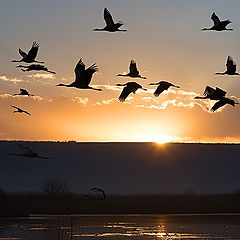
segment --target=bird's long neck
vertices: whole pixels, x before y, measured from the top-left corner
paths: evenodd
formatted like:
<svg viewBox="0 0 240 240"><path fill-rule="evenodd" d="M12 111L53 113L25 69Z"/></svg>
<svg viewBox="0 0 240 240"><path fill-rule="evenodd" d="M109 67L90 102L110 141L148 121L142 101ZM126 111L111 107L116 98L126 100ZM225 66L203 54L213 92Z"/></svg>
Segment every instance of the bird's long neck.
<svg viewBox="0 0 240 240"><path fill-rule="evenodd" d="M224 29L228 31L233 31L235 29Z"/></svg>
<svg viewBox="0 0 240 240"><path fill-rule="evenodd" d="M45 62L35 61L35 60L32 62L39 63L43 63Z"/></svg>
<svg viewBox="0 0 240 240"><path fill-rule="evenodd" d="M18 94L13 94L13 96L20 95L22 95L20 93Z"/></svg>
<svg viewBox="0 0 240 240"><path fill-rule="evenodd" d="M127 30L120 29L116 30L119 31L126 32Z"/></svg>
<svg viewBox="0 0 240 240"><path fill-rule="evenodd" d="M148 85L159 85L159 83L151 83Z"/></svg>
<svg viewBox="0 0 240 240"><path fill-rule="evenodd" d="M63 86L68 87L72 87L71 83L70 85L59 83L61 84L55 85L58 86Z"/></svg>
<svg viewBox="0 0 240 240"><path fill-rule="evenodd" d="M206 99L207 97L208 96L201 97L203 96L197 96L193 98L196 99Z"/></svg>
<svg viewBox="0 0 240 240"><path fill-rule="evenodd" d="M88 88L93 90L102 91L102 89L90 87L88 87Z"/></svg>
<svg viewBox="0 0 240 240"><path fill-rule="evenodd" d="M179 88L180 88L180 86L172 85L172 87Z"/></svg>
<svg viewBox="0 0 240 240"><path fill-rule="evenodd" d="M16 66L16 68L28 68L28 66L21 65L17 65L19 66Z"/></svg>
<svg viewBox="0 0 240 240"><path fill-rule="evenodd" d="M148 79L145 77L143 77L139 75L139 78L144 79Z"/></svg>
<svg viewBox="0 0 240 240"><path fill-rule="evenodd" d="M22 62L24 60L22 59L20 60L13 60L10 62Z"/></svg>
<svg viewBox="0 0 240 240"><path fill-rule="evenodd" d="M127 77L129 75L127 74L119 74L116 76L122 76Z"/></svg>
<svg viewBox="0 0 240 240"><path fill-rule="evenodd" d="M56 74L56 72L47 70L44 71L54 74Z"/></svg>
<svg viewBox="0 0 240 240"><path fill-rule="evenodd" d="M116 84L116 86L126 86L126 84Z"/></svg>
<svg viewBox="0 0 240 240"><path fill-rule="evenodd" d="M202 29L201 30L201 31L214 30L211 28L204 28Z"/></svg>
<svg viewBox="0 0 240 240"><path fill-rule="evenodd" d="M95 28L97 29L93 29L93 31L105 31L104 27L103 29L101 29Z"/></svg>
<svg viewBox="0 0 240 240"><path fill-rule="evenodd" d="M222 73L215 73L215 75L224 75L228 73L224 72Z"/></svg>

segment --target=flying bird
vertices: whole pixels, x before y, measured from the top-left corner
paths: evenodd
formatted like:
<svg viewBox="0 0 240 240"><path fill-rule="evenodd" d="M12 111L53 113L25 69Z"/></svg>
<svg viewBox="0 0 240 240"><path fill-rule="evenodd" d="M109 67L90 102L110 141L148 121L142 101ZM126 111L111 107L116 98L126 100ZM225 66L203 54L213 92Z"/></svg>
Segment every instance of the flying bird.
<svg viewBox="0 0 240 240"><path fill-rule="evenodd" d="M210 28L204 28L201 30L210 30L221 31L226 30L231 31L234 29L228 29L226 28L228 24L232 23L231 22L230 20L220 21L220 20L216 14L215 13L214 11L211 16L211 18L214 23L214 25Z"/></svg>
<svg viewBox="0 0 240 240"><path fill-rule="evenodd" d="M18 109L13 112L14 113L23 113L27 114L31 116L32 115L28 112L20 108L13 105L9 105L12 107L16 109Z"/></svg>
<svg viewBox="0 0 240 240"><path fill-rule="evenodd" d="M101 188L93 187L95 188L92 188L88 191L97 192L101 192L103 195L104 200L106 200L106 197L105 190L104 190Z"/></svg>
<svg viewBox="0 0 240 240"><path fill-rule="evenodd" d="M225 72L221 73L216 73L216 75L239 75L239 73L236 73L236 66L237 66L232 57L230 56L228 56L226 65L227 69Z"/></svg>
<svg viewBox="0 0 240 240"><path fill-rule="evenodd" d="M136 65L136 62L133 60L131 60L129 68L129 73L125 74L119 74L116 76L122 76L126 77L139 78L146 79L146 77L143 77L140 75Z"/></svg>
<svg viewBox="0 0 240 240"><path fill-rule="evenodd" d="M120 21L116 23L114 23L113 19L111 15L111 14L107 8L105 8L104 11L104 19L106 23L106 26L105 27L101 29L97 29L97 28L92 31L106 31L111 32L122 31L124 32L128 30L126 30L118 29L123 25L125 24L121 21Z"/></svg>
<svg viewBox="0 0 240 240"><path fill-rule="evenodd" d="M13 60L10 62L23 62L30 63L34 62L39 63L43 63L45 62L40 62L35 60L36 57L38 52L39 46L40 45L36 42L33 42L32 46L28 53L24 52L23 50L19 49L19 53L22 57L22 59L20 60Z"/></svg>
<svg viewBox="0 0 240 240"><path fill-rule="evenodd" d="M49 159L49 157L45 157L41 156L36 152L31 149L30 148L18 143L18 147L24 152L20 153L12 153L8 155L11 155L23 157L34 158Z"/></svg>
<svg viewBox="0 0 240 240"><path fill-rule="evenodd" d="M214 104L212 108L209 110L212 112L216 111L218 109L223 106L227 104L232 105L234 108L235 106L235 104L240 104L231 99L224 97L222 98Z"/></svg>
<svg viewBox="0 0 240 240"><path fill-rule="evenodd" d="M146 91L148 89L145 89L139 84L135 82L128 82L124 84L116 84L116 86L125 86L122 91L118 99L120 100L118 101L124 102L130 93L134 93L135 94L138 89L141 89Z"/></svg>
<svg viewBox="0 0 240 240"><path fill-rule="evenodd" d="M35 96L31 94L30 95L28 91L24 89L20 89L20 93L16 94L13 94L13 96L20 95L31 96Z"/></svg>
<svg viewBox="0 0 240 240"><path fill-rule="evenodd" d="M148 85L158 85L158 86L155 91L154 94L154 96L158 97L164 90L168 90L170 86L171 88L171 86L174 87L179 88L181 87L172 84L172 83L165 81L161 81L157 83L151 83Z"/></svg>
<svg viewBox="0 0 240 240"><path fill-rule="evenodd" d="M41 70L49 73L56 74L56 72L48 70L48 68L43 65L37 64L33 64L29 66L19 65L15 68L22 68L20 69L24 72L29 71L27 72L31 71L36 70L34 71L39 71Z"/></svg>
<svg viewBox="0 0 240 240"><path fill-rule="evenodd" d="M73 87L83 89L90 89L100 91L102 91L102 89L94 88L90 86L89 85L91 81L92 77L93 74L98 71L98 69L95 63L86 69L85 70L85 65L82 61L82 59L80 59L75 68L75 81L68 85L59 83L61 84L55 85L58 86Z"/></svg>
<svg viewBox="0 0 240 240"><path fill-rule="evenodd" d="M209 86L208 85L205 89L204 93L203 91L203 96L197 96L193 98L196 99L204 99L217 100L221 100L224 96L225 98L226 93L227 92L217 87L216 88L216 89L213 88Z"/></svg>

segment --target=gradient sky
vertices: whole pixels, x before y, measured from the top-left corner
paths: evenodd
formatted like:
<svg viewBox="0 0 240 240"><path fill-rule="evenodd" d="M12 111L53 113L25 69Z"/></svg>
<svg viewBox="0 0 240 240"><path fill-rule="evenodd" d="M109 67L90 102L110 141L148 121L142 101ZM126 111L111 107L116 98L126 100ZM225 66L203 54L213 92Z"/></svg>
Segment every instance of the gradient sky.
<svg viewBox="0 0 240 240"><path fill-rule="evenodd" d="M108 0L74 1L53 0L49 1L12 0L1 2L0 15L0 29L1 33L0 50L0 139L102 141L159 141L162 135L171 136L174 141L229 141L240 142L240 129L239 124L240 110L238 105L234 108L229 105L214 114L206 110L214 102L193 100L194 96L203 92L206 85L217 86L227 91L227 95L237 101L240 96L240 76L215 76L214 72L224 72L227 55L231 55L238 65L240 57L240 19L239 14L240 2L235 0L204 0L200 1L188 0L151 0L147 1L133 0L112 1ZM57 72L55 76L36 72L24 73L15 68L16 64L9 62L14 59L20 59L18 48L28 51L35 40L41 45L37 60L45 61L49 69ZM93 76L92 84L100 86L103 92L56 87L59 82L67 84L74 80L74 67L81 57L87 66L96 62L100 71ZM135 59L140 72L148 80L134 79L151 90L147 92L139 91L123 104L118 101L121 88L113 87L117 83L124 83L133 79L116 77L118 73L128 72L130 59ZM116 21L122 20L125 24L124 29L129 30L124 33L93 32L91 29L104 27L103 10L107 6ZM231 19L230 27L235 29L231 32L201 32L200 28L212 26L211 15L214 10L221 20ZM173 89L155 98L153 94L153 88L148 83L166 80L182 87L177 91ZM32 117L20 114L13 114L9 104L16 105L32 113ZM19 92L19 88L25 88L36 97L13 97L12 94Z"/></svg>

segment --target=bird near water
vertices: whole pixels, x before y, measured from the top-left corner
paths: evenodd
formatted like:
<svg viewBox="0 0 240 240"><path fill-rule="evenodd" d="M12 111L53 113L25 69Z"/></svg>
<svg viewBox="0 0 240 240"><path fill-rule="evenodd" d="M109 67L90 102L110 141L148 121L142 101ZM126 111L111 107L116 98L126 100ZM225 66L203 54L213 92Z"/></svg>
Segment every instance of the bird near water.
<svg viewBox="0 0 240 240"><path fill-rule="evenodd" d="M120 100L118 101L124 102L129 95L130 93L134 93L135 94L138 89L141 89L147 91L147 89L145 89L139 84L135 82L128 82L124 84L116 84L116 86L124 86L124 87L118 99Z"/></svg>
<svg viewBox="0 0 240 240"><path fill-rule="evenodd" d="M49 73L56 74L56 72L48 70L48 68L43 65L37 64L33 64L29 66L19 65L15 68L22 68L20 69L24 72L28 71L27 72L35 70L36 71L41 71L41 70Z"/></svg>
<svg viewBox="0 0 240 240"><path fill-rule="evenodd" d="M220 74L219 72L214 74L218 75L239 75L239 73L236 73L236 68L237 64L236 64L231 56L228 56L226 65L227 69L225 72L221 73Z"/></svg>
<svg viewBox="0 0 240 240"><path fill-rule="evenodd" d="M23 50L19 49L19 53L22 57L22 59L18 60L13 60L10 62L21 62L32 63L34 62L39 63L43 63L45 62L40 62L35 60L36 57L38 52L39 46L40 45L36 42L33 42L32 46L28 53L24 52Z"/></svg>
<svg viewBox="0 0 240 240"><path fill-rule="evenodd" d="M20 153L12 153L8 155L20 156L19 157L35 158L45 159L49 159L49 157L45 157L40 155L36 152L31 149L30 148L18 143L18 147L23 151Z"/></svg>
<svg viewBox="0 0 240 240"><path fill-rule="evenodd" d="M131 60L129 68L129 73L125 74L119 74L116 76L130 77L134 78L138 78L147 79L146 77L143 77L140 75L136 65L136 62L133 60Z"/></svg>
<svg viewBox="0 0 240 240"><path fill-rule="evenodd" d="M102 89L96 88L94 88L90 86L89 85L91 81L92 77L93 74L98 71L98 69L95 63L86 69L85 70L85 65L82 61L82 59L80 59L75 68L75 81L70 84L64 84L61 83L55 86L58 86L73 87L81 89L90 89L100 91L102 91Z"/></svg>
<svg viewBox="0 0 240 240"><path fill-rule="evenodd" d="M20 93L16 94L13 94L13 96L19 95L28 96L35 96L31 94L30 95L28 91L24 89L20 89Z"/></svg>
<svg viewBox="0 0 240 240"><path fill-rule="evenodd" d="M234 29L228 29L226 28L228 24L232 23L231 22L228 18L228 20L220 21L219 17L214 13L216 12L213 12L211 16L211 18L214 23L214 25L210 28L203 28L202 31L211 30L217 31L221 31L228 30L226 31L231 31Z"/></svg>
<svg viewBox="0 0 240 240"><path fill-rule="evenodd" d="M120 27L124 25L125 24L121 21L120 21L116 23L114 23L113 19L111 15L111 14L107 8L105 8L104 11L104 19L106 23L106 26L104 28L100 29L97 28L92 31L102 31L115 32L120 31L124 32L128 30L119 29Z"/></svg>
<svg viewBox="0 0 240 240"><path fill-rule="evenodd" d="M154 94L154 96L158 97L162 92L169 89L169 87L172 87L179 88L181 87L172 84L172 83L165 81L161 81L157 83L151 83L148 85L158 85L158 86L155 91Z"/></svg>
<svg viewBox="0 0 240 240"><path fill-rule="evenodd" d="M105 190L101 188L95 187L93 188L92 188L88 191L94 192L98 192L102 193L104 200L108 199L106 197L106 195Z"/></svg>
<svg viewBox="0 0 240 240"><path fill-rule="evenodd" d="M27 114L31 116L31 114L29 112L22 109L13 105L10 105L11 107L16 109L18 109L13 112L14 113L23 113Z"/></svg>

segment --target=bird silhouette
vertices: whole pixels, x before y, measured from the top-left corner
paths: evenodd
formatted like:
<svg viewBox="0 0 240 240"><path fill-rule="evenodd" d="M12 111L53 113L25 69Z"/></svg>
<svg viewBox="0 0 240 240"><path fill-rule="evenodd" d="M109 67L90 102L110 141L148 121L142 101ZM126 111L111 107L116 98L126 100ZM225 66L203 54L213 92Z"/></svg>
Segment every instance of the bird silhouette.
<svg viewBox="0 0 240 240"><path fill-rule="evenodd" d="M179 88L181 87L172 84L172 83L165 81L161 81L157 83L151 83L148 85L158 85L158 86L154 93L154 96L158 97L164 90L168 90L168 88L172 86L173 87Z"/></svg>
<svg viewBox="0 0 240 240"><path fill-rule="evenodd" d="M104 200L106 200L106 195L105 190L101 189L103 188L93 187L95 188L92 188L88 191L95 192L101 192L103 195Z"/></svg>
<svg viewBox="0 0 240 240"><path fill-rule="evenodd" d="M104 28L100 29L97 28L92 31L106 31L111 32L122 31L124 32L128 30L126 30L118 29L123 25L125 24L121 21L120 21L116 23L114 23L113 19L111 15L111 14L107 8L105 8L104 11L104 19L106 23L106 26Z"/></svg>
<svg viewBox="0 0 240 240"><path fill-rule="evenodd" d="M208 85L205 89L204 93L203 91L203 96L197 96L193 98L196 99L206 99L217 100L221 100L224 96L225 98L226 93L227 92L217 87L216 88L216 89L213 88L209 86Z"/></svg>
<svg viewBox="0 0 240 240"><path fill-rule="evenodd" d="M27 114L31 116L32 115L28 112L20 108L13 105L9 105L12 107L16 109L18 109L13 112L14 113L23 113Z"/></svg>
<svg viewBox="0 0 240 240"><path fill-rule="evenodd" d="M36 71L41 71L41 70L49 73L56 74L56 72L48 70L48 68L43 65L37 64L33 64L29 66L19 65L15 68L22 68L20 69L24 72L29 71L27 72L35 70Z"/></svg>
<svg viewBox="0 0 240 240"><path fill-rule="evenodd" d="M55 85L58 86L73 87L83 89L90 89L100 91L102 91L102 89L94 88L89 86L90 82L91 82L92 76L94 73L98 71L98 69L95 63L86 69L85 70L85 65L82 61L82 59L80 59L75 68L75 81L68 85L59 83L61 84Z"/></svg>
<svg viewBox="0 0 240 240"><path fill-rule="evenodd" d="M24 152L20 153L12 153L8 155L20 156L21 157L34 158L49 159L49 157L45 157L41 156L36 152L31 149L30 148L18 143L18 147Z"/></svg>
<svg viewBox="0 0 240 240"><path fill-rule="evenodd" d="M239 73L236 73L236 66L237 66L235 62L233 60L231 56L228 56L226 65L227 69L225 72L221 73L214 73L217 75L239 75Z"/></svg>
<svg viewBox="0 0 240 240"><path fill-rule="evenodd" d="M19 49L19 53L22 57L22 59L20 60L13 60L10 62L23 62L30 63L34 62L39 63L43 63L45 62L40 62L35 60L36 57L38 52L39 46L39 44L35 42L33 42L32 46L28 53L25 53L23 50Z"/></svg>
<svg viewBox="0 0 240 240"><path fill-rule="evenodd" d="M230 20L220 21L220 20L216 14L215 13L214 11L211 16L211 18L214 23L214 25L210 28L205 28L201 29L204 31L205 30L210 30L221 31L226 30L231 31L234 29L228 29L226 28L228 24L232 23L231 22Z"/></svg>
<svg viewBox="0 0 240 240"><path fill-rule="evenodd" d="M129 68L129 73L125 74L119 74L116 76L122 76L126 77L139 78L146 79L146 77L143 77L140 75L136 65L136 62L133 60L131 60Z"/></svg>
<svg viewBox="0 0 240 240"><path fill-rule="evenodd" d="M232 105L234 108L235 106L235 104L240 104L231 99L224 97L223 97L218 101L216 102L210 110L212 112L216 111L218 109L223 106L227 104Z"/></svg>
<svg viewBox="0 0 240 240"><path fill-rule="evenodd" d="M124 102L130 93L134 93L135 94L138 89L141 89L146 91L148 89L145 89L139 84L135 82L128 82L124 84L116 84L116 86L125 86L122 91L118 99L120 100L118 101Z"/></svg>
<svg viewBox="0 0 240 240"><path fill-rule="evenodd" d="M13 96L20 95L31 96L35 96L31 94L30 95L28 91L24 89L20 89L20 93L16 94L13 94Z"/></svg>

